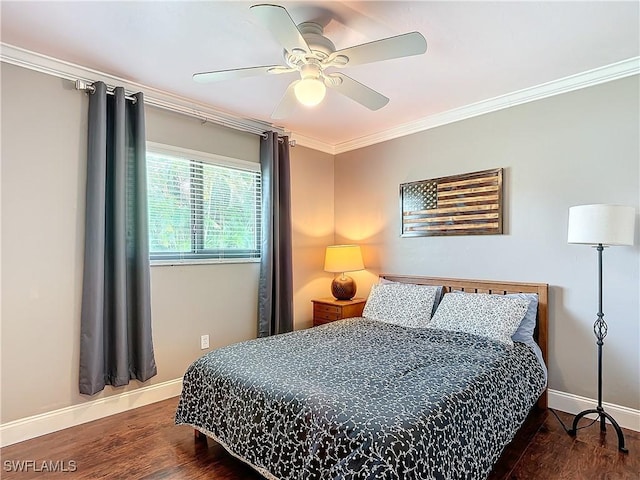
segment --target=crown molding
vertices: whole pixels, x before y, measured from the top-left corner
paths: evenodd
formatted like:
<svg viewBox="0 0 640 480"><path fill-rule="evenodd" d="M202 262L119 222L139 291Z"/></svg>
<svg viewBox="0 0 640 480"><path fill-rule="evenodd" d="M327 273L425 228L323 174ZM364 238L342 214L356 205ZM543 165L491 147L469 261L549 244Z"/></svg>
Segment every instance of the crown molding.
<svg viewBox="0 0 640 480"><path fill-rule="evenodd" d="M640 74L640 57L634 57L629 59L563 78L419 119L384 131L336 144L332 144L291 131L289 136L299 145L333 155L343 153L488 113L630 76ZM224 126L256 134L271 130L283 134L286 130L272 124L256 120L243 118L215 109L208 105L121 78L4 43L0 43L0 61L72 81L81 80L87 82L102 81L108 84L117 84L132 92L143 91L146 104L196 117Z"/></svg>
<svg viewBox="0 0 640 480"><path fill-rule="evenodd" d="M335 146L331 144L303 135L295 132L290 132L290 139L295 141L297 145L303 146L329 154L334 155L336 154Z"/></svg>
<svg viewBox="0 0 640 480"><path fill-rule="evenodd" d="M634 57L626 60L542 84L433 115L374 134L365 136L335 145L335 154L339 154L437 127L503 109L588 87L634 75L640 74L640 57Z"/></svg>
<svg viewBox="0 0 640 480"><path fill-rule="evenodd" d="M283 128L269 123L238 117L215 109L210 106L148 86L129 81L129 80L31 51L2 42L0 42L0 61L74 82L80 80L90 83L100 81L110 85L116 84L124 87L127 92L143 92L146 104L196 117L213 123L248 132L260 134L267 130L275 131L281 134L287 133ZM303 135L291 132L291 137L297 144L334 155L335 151L334 145Z"/></svg>
<svg viewBox="0 0 640 480"><path fill-rule="evenodd" d="M1 42L0 47L0 61L32 70L72 81L81 80L89 83L100 81L110 85L114 84L124 87L127 92L143 92L145 99L145 104L195 117L220 125L242 131L259 134L269 130L283 134L284 130L269 123L243 118L215 109L208 105L155 88L144 85L122 78L24 49Z"/></svg>

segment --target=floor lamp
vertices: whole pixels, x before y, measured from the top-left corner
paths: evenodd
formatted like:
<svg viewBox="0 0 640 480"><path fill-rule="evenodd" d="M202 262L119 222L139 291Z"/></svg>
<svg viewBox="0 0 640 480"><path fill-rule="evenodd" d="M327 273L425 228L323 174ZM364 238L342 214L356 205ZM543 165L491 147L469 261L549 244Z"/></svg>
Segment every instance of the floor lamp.
<svg viewBox="0 0 640 480"><path fill-rule="evenodd" d="M619 425L609 413L605 412L602 406L602 355L603 341L607 334L607 327L602 310L603 287L602 283L602 255L605 246L626 245L633 245L635 222L635 207L612 205L582 205L569 208L568 243L595 245L598 255L598 313L593 329L597 340L598 354L598 404L596 408L583 411L575 416L572 427L568 434L575 437L579 420L586 415L595 414L600 423L601 433L606 431L606 418L610 421L618 436L618 447L621 452L627 453L623 432Z"/></svg>

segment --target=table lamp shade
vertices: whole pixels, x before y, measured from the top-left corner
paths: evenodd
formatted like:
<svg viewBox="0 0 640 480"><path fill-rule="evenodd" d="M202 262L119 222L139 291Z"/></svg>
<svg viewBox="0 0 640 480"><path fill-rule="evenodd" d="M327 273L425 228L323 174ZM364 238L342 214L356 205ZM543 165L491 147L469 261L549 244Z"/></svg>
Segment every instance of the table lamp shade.
<svg viewBox="0 0 640 480"><path fill-rule="evenodd" d="M352 271L363 270L364 268L360 246L356 245L333 245L326 248L325 262L324 269L326 272L340 273Z"/></svg>
<svg viewBox="0 0 640 480"><path fill-rule="evenodd" d="M630 206L597 204L570 207L569 211L568 234L568 243L603 245L633 245L634 241L635 217L635 208Z"/></svg>

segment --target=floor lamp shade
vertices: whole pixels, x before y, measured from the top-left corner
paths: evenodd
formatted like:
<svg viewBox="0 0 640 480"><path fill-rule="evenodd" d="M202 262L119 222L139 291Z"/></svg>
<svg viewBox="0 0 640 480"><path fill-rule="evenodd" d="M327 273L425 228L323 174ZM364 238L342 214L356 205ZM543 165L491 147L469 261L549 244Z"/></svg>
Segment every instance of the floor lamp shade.
<svg viewBox="0 0 640 480"><path fill-rule="evenodd" d="M569 212L568 235L568 243L599 245L633 245L634 241L635 215L635 208L630 206L596 204L570 207Z"/></svg>
<svg viewBox="0 0 640 480"><path fill-rule="evenodd" d="M356 285L354 280L350 277L345 275L344 272L363 270L364 268L360 246L356 245L333 245L326 248L324 271L335 273L340 273L341 275L335 277L332 283L332 292L335 298L339 300L349 300L356 294Z"/></svg>

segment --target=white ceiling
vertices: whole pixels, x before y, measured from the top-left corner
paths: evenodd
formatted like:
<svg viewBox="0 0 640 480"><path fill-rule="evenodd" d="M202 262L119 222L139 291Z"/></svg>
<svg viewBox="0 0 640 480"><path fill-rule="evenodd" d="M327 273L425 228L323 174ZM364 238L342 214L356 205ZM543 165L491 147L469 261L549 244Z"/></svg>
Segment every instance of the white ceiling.
<svg viewBox="0 0 640 480"><path fill-rule="evenodd" d="M331 18L324 31L338 49L412 31L420 31L428 41L427 54L346 68L346 74L391 98L389 104L375 113L330 90L322 104L312 110L301 106L287 120L275 122L269 116L295 74L264 76L204 85L193 82L191 75L196 72L282 63L282 49L248 10L254 2L194 2L1 2L1 38L2 42L175 94L242 117L273 123L295 133L333 145L368 136L461 107L635 57L640 56L640 2L568 2L317 2L282 2L296 23Z"/></svg>

